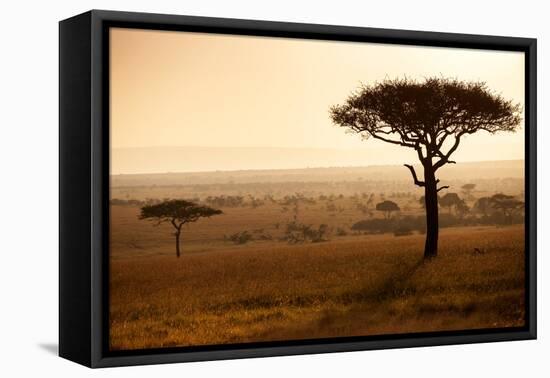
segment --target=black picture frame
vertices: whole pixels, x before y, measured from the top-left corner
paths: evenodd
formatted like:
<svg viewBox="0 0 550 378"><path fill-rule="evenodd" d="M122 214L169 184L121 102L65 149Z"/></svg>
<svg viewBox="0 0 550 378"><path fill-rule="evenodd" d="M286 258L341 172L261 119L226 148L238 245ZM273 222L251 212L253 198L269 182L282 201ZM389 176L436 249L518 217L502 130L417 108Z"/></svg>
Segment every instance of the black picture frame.
<svg viewBox="0 0 550 378"><path fill-rule="evenodd" d="M536 39L320 25L214 18L93 10L62 21L59 25L59 186L60 223L59 228L59 355L89 367L101 367L304 354L471 343L536 339ZM515 51L525 52L525 126L526 266L526 327L495 329L322 339L209 346L153 349L122 352L109 352L108 342L109 180L109 162L108 29L113 26L144 29L166 30L343 41Z"/></svg>

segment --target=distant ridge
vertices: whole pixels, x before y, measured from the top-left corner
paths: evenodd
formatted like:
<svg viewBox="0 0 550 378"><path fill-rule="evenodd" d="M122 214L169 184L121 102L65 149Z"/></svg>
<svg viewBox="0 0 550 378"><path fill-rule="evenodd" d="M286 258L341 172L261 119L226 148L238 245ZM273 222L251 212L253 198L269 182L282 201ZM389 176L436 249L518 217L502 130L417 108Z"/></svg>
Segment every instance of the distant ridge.
<svg viewBox="0 0 550 378"><path fill-rule="evenodd" d="M224 171L138 174L123 174L111 176L111 184L115 187L125 186L174 185L191 185L225 183L285 182L354 181L358 180L381 181L394 181L411 180L409 171L401 165L375 165L359 167L320 167L314 168L243 170ZM524 179L524 160L502 160L500 161L464 162L446 166L439 171L439 177L443 180L456 180L461 181L485 179ZM420 167L416 168L421 172Z"/></svg>
<svg viewBox="0 0 550 378"><path fill-rule="evenodd" d="M111 155L111 168L113 174L162 173L171 172L205 172L220 171L301 169L307 167L361 167L378 165L382 166L395 164L397 156L405 162L416 162L416 153L402 147L372 143L368 148L348 149L326 148L293 148L271 147L158 147L114 148ZM474 154L466 146L453 157L457 161L472 161L474 156L480 157L478 148ZM511 156L497 156L489 155L487 160L502 160ZM522 158L520 150L517 158Z"/></svg>

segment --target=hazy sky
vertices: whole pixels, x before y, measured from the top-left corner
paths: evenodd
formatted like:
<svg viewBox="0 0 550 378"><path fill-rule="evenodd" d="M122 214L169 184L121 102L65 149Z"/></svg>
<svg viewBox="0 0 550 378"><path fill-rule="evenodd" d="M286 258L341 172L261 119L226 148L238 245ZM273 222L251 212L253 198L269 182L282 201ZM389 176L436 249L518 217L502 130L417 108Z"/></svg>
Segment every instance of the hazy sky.
<svg viewBox="0 0 550 378"><path fill-rule="evenodd" d="M136 147L191 146L198 147L260 147L352 150L349 159L343 158L341 164L362 165L414 162L415 154L407 149L372 140L365 141L333 125L329 117L329 106L343 103L350 93L362 83L371 84L384 78L407 77L421 79L427 76L438 75L466 80L483 80L496 92L523 105L524 95L524 53L324 41L124 29L111 29L111 140L113 173L140 171L139 163L129 169L118 165L120 148ZM513 134L505 133L493 136L483 133L466 138L455 155L456 161L523 159L523 131ZM163 156L150 156L158 160L159 172L163 172ZM293 158L296 167L312 164L297 158ZM370 159L354 151L369 150ZM318 167L335 163L319 161ZM226 156L221 162L232 157Z"/></svg>

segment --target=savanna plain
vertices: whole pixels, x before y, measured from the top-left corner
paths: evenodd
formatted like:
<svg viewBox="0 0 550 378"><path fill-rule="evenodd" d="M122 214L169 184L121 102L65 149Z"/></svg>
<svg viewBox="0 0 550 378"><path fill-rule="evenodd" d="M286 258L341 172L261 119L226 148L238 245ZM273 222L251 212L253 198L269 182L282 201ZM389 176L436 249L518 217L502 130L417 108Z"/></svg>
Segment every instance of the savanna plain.
<svg viewBox="0 0 550 378"><path fill-rule="evenodd" d="M404 167L339 168L139 175L116 175L111 177L110 322L110 348L116 350L372 335L512 327L525 325L525 252L523 196L523 161L464 163L448 169L448 177L441 177L450 188L440 193L440 228L438 257L427 261L423 259L425 226L422 191L412 185ZM180 240L181 256L176 258L174 232L170 224L139 219L141 208L168 198L181 198L221 210L222 214L198 220L183 227Z"/></svg>

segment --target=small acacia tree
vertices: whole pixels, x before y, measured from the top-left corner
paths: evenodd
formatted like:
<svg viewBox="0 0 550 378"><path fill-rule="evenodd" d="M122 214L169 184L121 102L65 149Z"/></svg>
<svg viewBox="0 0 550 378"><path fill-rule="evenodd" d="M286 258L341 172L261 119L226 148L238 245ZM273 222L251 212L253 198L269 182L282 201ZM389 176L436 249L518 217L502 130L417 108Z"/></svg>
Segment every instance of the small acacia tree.
<svg viewBox="0 0 550 378"><path fill-rule="evenodd" d="M485 217L489 215L493 209L490 197L481 197L475 202L474 206L474 210L479 213L480 213Z"/></svg>
<svg viewBox="0 0 550 378"><path fill-rule="evenodd" d="M440 198L439 197L439 202L440 206L448 208L449 213L450 215L453 208L454 206L455 210L461 203L462 201L458 195L457 193L447 193Z"/></svg>
<svg viewBox="0 0 550 378"><path fill-rule="evenodd" d="M174 200L166 200L157 204L143 206L138 219L146 219L156 221L156 225L168 222L174 227L175 231L174 233L176 241L176 256L180 258L180 238L183 225L190 223L195 222L201 218L222 214L221 210L216 209L206 206L202 206L190 201L173 199Z"/></svg>
<svg viewBox="0 0 550 378"><path fill-rule="evenodd" d="M406 78L393 80L389 79L370 86L364 86L350 96L343 105L334 106L329 110L334 123L366 138L374 138L385 142L415 150L423 169L424 179L420 179L412 165L404 164L410 171L415 184L424 188L427 227L424 257L431 258L437 256L438 236L438 198L437 193L449 186L438 186L437 171L447 164L454 163L450 158L457 149L465 136L483 131L493 134L499 131L515 131L520 124L521 107L493 93L481 82L465 82L457 80L434 77L420 82Z"/></svg>
<svg viewBox="0 0 550 378"><path fill-rule="evenodd" d="M387 220L391 218L391 213L395 211L401 211L397 203L387 200L382 202L381 202L376 205L376 210L384 213L384 216Z"/></svg>
<svg viewBox="0 0 550 378"><path fill-rule="evenodd" d="M514 212L519 209L524 208L525 204L524 202L517 199L513 196L507 195L499 193L492 196L489 200L491 205L494 209L501 210L505 220L509 220Z"/></svg>

